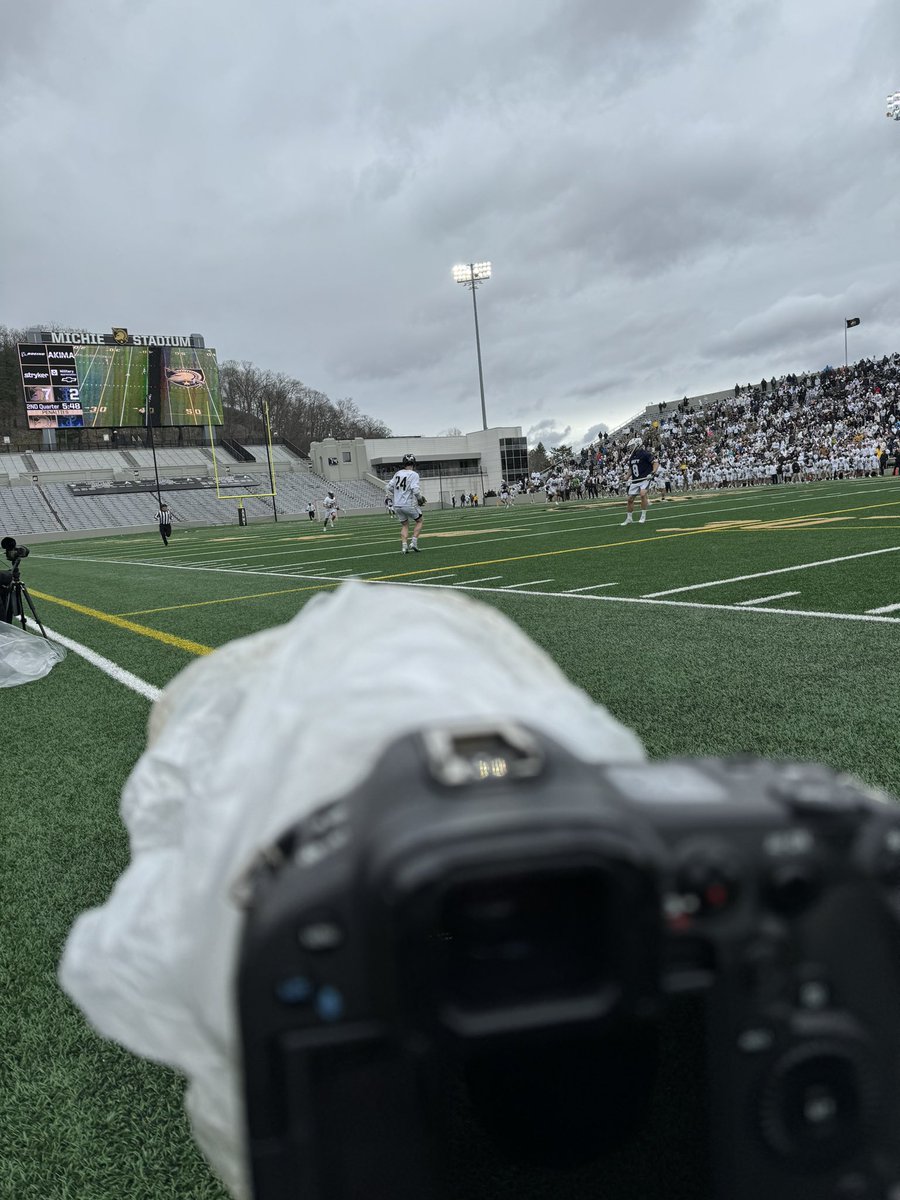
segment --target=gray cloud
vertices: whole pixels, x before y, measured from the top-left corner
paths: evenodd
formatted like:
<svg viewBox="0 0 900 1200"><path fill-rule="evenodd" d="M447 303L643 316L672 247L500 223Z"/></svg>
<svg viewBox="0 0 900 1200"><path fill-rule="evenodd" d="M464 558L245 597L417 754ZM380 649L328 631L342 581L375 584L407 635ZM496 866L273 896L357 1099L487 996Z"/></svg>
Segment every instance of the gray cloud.
<svg viewBox="0 0 900 1200"><path fill-rule="evenodd" d="M87 7L50 0L9 10L0 47L0 257L0 322L19 327L52 321L100 330L119 323L148 332L203 332L222 355L284 370L403 429L478 428L481 422L470 295L449 278L453 262L491 258L495 275L478 293L488 419L578 442L576 431L618 424L651 402L843 360L843 316L860 315L850 353L876 355L896 349L900 299L894 283L900 128L883 118L883 96L895 89L900 7L890 0L713 3L709 0L551 0L436 0L411 17L406 0L367 6L340 0L248 7L237 0L97 0Z"/></svg>

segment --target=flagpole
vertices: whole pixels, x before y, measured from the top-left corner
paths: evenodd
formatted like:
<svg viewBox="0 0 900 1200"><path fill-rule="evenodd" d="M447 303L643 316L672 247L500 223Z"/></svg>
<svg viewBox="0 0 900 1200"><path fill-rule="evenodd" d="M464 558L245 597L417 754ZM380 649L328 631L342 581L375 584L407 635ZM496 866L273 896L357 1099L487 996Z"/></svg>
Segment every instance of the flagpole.
<svg viewBox="0 0 900 1200"><path fill-rule="evenodd" d="M847 332L850 327L857 327L860 323L860 317L854 317L852 318L845 318L845 326L844 330L845 336L845 369L848 369L849 364L848 353L848 336Z"/></svg>

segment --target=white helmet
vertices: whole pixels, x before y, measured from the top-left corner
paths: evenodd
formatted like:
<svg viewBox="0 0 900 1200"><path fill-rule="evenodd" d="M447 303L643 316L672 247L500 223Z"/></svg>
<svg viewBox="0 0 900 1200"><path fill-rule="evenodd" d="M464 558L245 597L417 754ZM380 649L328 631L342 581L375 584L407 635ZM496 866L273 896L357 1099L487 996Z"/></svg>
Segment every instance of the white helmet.
<svg viewBox="0 0 900 1200"><path fill-rule="evenodd" d="M628 441L626 448L631 449L642 446L642 439L638 437L634 437Z"/></svg>

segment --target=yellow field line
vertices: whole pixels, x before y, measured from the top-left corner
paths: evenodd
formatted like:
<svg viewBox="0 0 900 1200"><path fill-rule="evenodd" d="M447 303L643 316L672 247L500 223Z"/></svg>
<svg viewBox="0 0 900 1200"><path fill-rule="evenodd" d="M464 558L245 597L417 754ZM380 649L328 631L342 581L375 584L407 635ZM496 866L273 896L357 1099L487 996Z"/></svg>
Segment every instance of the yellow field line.
<svg viewBox="0 0 900 1200"><path fill-rule="evenodd" d="M336 587L343 579L298 587L134 611L124 614L109 614L31 589L35 596L165 643L198 655L210 653L212 648L126 620L127 616L146 615L207 606ZM638 539L628 538L613 542L458 564L428 568L374 577L362 582L379 582L480 566L506 563L595 550L645 544L654 541L703 534L753 530L753 526L730 527L713 526L655 535ZM806 521L829 515L900 504L899 500L811 514L796 519Z"/></svg>
<svg viewBox="0 0 900 1200"><path fill-rule="evenodd" d="M455 571L470 567L477 567L603 549L645 544L652 541L703 534L753 531L754 526L742 526L737 529L731 527L724 529L718 526L714 526L639 538L624 538L619 541L495 559L437 567L374 577L370 582L377 582L425 574L434 574L444 571ZM836 513L860 511L874 508L900 505L900 497L896 500L872 505L868 504L845 509L829 510L823 513L809 514L802 520L811 520Z"/></svg>
<svg viewBox="0 0 900 1200"><path fill-rule="evenodd" d="M317 584L258 593L173 605L145 610L138 610L117 615L124 617L139 615L144 615L234 602L245 600L316 590L323 590L330 587L335 587L344 580L336 580L332 582L323 581Z"/></svg>
<svg viewBox="0 0 900 1200"><path fill-rule="evenodd" d="M205 655L211 653L214 648L126 620L121 617L98 610L32 589L31 594L42 600L59 605L79 613L164 643L196 655Z"/></svg>
<svg viewBox="0 0 900 1200"><path fill-rule="evenodd" d="M433 574L443 571L457 571L461 569L548 557L609 548L616 548L645 544L652 541L711 533L722 532L718 529L710 529L705 527L687 531L658 535L636 539L621 540L613 543L604 543L522 555L463 563L452 564L442 567L435 567L374 577L370 582L377 582L425 574Z"/></svg>

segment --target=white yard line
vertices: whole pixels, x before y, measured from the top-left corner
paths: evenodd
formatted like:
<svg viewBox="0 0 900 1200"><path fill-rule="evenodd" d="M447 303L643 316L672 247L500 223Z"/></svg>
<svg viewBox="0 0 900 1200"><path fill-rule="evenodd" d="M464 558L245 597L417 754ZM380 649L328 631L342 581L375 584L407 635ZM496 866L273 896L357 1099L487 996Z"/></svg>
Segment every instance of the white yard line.
<svg viewBox="0 0 900 1200"><path fill-rule="evenodd" d="M427 577L423 579L412 580L410 582L415 584L428 583L434 580L438 580L450 578L455 578L455 573L448 573L446 574L440 574Z"/></svg>
<svg viewBox="0 0 900 1200"><path fill-rule="evenodd" d="M496 575L498 576L483 577L467 580L465 584L470 585L478 583L491 581L495 581L502 578L502 575Z"/></svg>
<svg viewBox="0 0 900 1200"><path fill-rule="evenodd" d="M787 591L780 593L736 602L736 607L759 605L784 598L801 594L799 591Z"/></svg>
<svg viewBox="0 0 900 1200"><path fill-rule="evenodd" d="M587 586L569 589L566 594L572 594L594 590L595 590L618 585L614 582L607 582Z"/></svg>
<svg viewBox="0 0 900 1200"><path fill-rule="evenodd" d="M888 613L900 610L900 602L891 604L866 610L868 614L876 615Z"/></svg>
<svg viewBox="0 0 900 1200"><path fill-rule="evenodd" d="M541 579L531 581L526 581L507 585L502 589L485 589L488 590L514 590L552 581L552 577Z"/></svg>
<svg viewBox="0 0 900 1200"><path fill-rule="evenodd" d="M54 560L95 563L112 563L118 565L130 565L146 568L182 571L198 571L214 573L225 573L234 576L244 576L260 578L282 578L326 582L338 582L332 574L286 573L267 571L167 563L163 562L137 562L132 560L98 559L78 556L54 555L47 554L41 557ZM358 574L370 574L375 572L361 572Z"/></svg>
<svg viewBox="0 0 900 1200"><path fill-rule="evenodd" d="M663 522L681 520L689 516L693 518L698 516L766 507L778 502L785 506L791 506L821 499L828 502L845 497L859 497L859 487L851 490L831 493L825 497L820 497L816 494L806 494L788 499L784 497L760 500L748 503L736 497L737 503L719 502L708 508L696 508L677 505L674 511L655 512L653 519L654 526ZM568 523L553 526L553 533L570 532L577 533L584 530L596 531L615 528L622 523L617 519L607 522L598 522L595 518L608 514L588 508L579 514L562 512L552 514L547 520L555 523L559 518ZM501 542L546 537L548 524L541 518L548 514L534 514L534 524L540 523L542 528L534 532L518 535L481 536L474 539L466 539L464 544L473 547L496 544ZM243 555L240 546L231 546L224 556L233 553L241 556L241 561L245 562L252 558L285 553L284 548L264 551L257 554ZM199 559L182 569L226 570L227 568L205 565L223 559ZM117 562L121 560L98 557L92 559L73 556L47 554L42 557L66 559L74 561ZM163 566L177 569L177 564L170 562L162 563L158 559L148 560L128 560L127 565L150 566ZM382 551L364 554L354 553L347 556L354 562L363 558L382 557ZM314 560L313 562L303 561L296 564L300 570L329 560ZM275 574L279 566L294 564L273 564L274 570L257 572ZM877 490L877 495L888 494L887 487ZM321 548L309 546L310 553L318 553ZM228 526L215 527L227 534ZM339 534L336 538L349 538L351 534ZM379 543L388 544L388 538L379 538ZM260 543L265 545L265 539L260 536ZM758 488L751 495L760 495ZM339 541L331 545L340 545Z"/></svg>
<svg viewBox="0 0 900 1200"><path fill-rule="evenodd" d="M894 552L900 551L900 546L896 546L849 555L760 572L699 583L641 595L641 599L654 599L685 592L713 587L807 569Z"/></svg>
<svg viewBox="0 0 900 1200"><path fill-rule="evenodd" d="M742 613L757 613L769 615L830 619L854 622L900 624L900 618L881 615L846 613L824 611L742 606L735 604L722 604L637 597L626 597L566 592L524 591L519 594L551 598L562 598L587 602L647 605ZM464 584L448 584L448 590L469 590L479 593L509 594L510 588L496 588L474 587ZM371 580L373 586L383 586L390 582L396 585L398 581ZM440 587L433 583L431 587Z"/></svg>
<svg viewBox="0 0 900 1200"><path fill-rule="evenodd" d="M118 682L152 701L156 701L161 696L161 690L87 647L45 626L49 638L77 654Z"/></svg>

